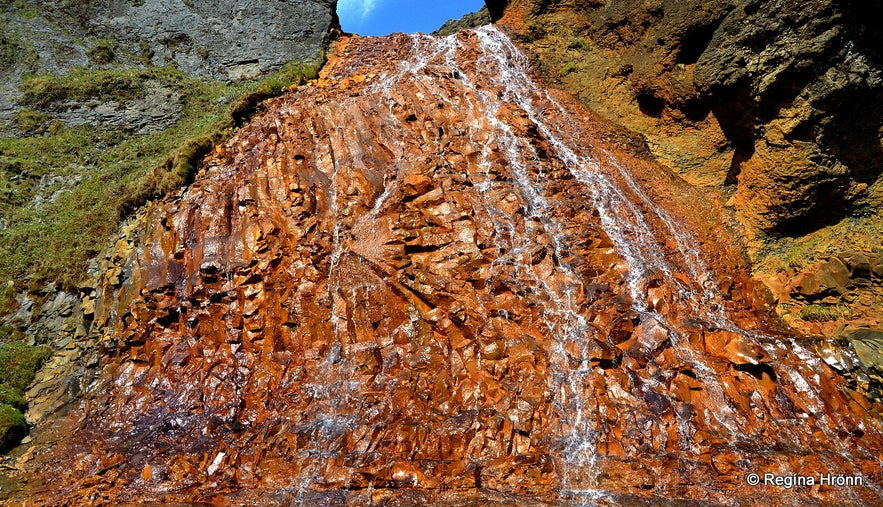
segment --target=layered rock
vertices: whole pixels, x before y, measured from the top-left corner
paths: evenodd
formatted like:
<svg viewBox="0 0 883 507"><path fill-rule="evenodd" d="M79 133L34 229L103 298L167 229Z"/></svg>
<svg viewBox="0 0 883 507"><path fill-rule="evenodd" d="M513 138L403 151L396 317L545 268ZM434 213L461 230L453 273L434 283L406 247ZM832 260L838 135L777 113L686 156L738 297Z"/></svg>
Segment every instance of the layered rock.
<svg viewBox="0 0 883 507"><path fill-rule="evenodd" d="M40 472L16 498L46 504L90 505L131 501L201 501L287 504L293 501L417 503L498 492L543 501L649 497L699 499L723 504L789 497L792 492L769 486L746 490L744 473L843 473L878 482L881 430L869 412L880 408L842 389L844 382L796 340L773 334L735 246L710 201L649 162L629 156L630 141L566 97L544 91L529 76L527 61L501 33L488 29L443 39L403 36L353 40L339 48L320 85L293 90L209 158L194 186L147 211L135 251L110 272L113 289L95 296L95 319L115 315L115 330L104 339L103 373L69 415L44 424L35 444L16 458L22 473ZM800 496L857 504L881 500L873 486L839 490L824 487L801 491Z"/></svg>
<svg viewBox="0 0 883 507"><path fill-rule="evenodd" d="M329 30L337 26L336 2L329 0L260 3L228 0L218 2L169 0L153 1L109 1L84 3L30 0L5 5L0 13L3 35L0 39L0 82L0 131L6 135L17 133L1 123L11 122L20 96L18 88L22 74L66 74L76 67L105 68L110 67L173 66L192 76L228 80L252 77L277 69L289 61L316 61L326 46ZM166 114L173 101L152 101L149 94L147 100L128 104L126 114L92 111L89 104L72 104L59 119L69 124L107 120L111 126L124 121L127 128L137 130L164 106ZM165 90L151 90L161 94Z"/></svg>
<svg viewBox="0 0 883 507"><path fill-rule="evenodd" d="M533 50L542 70L605 117L641 133L656 159L693 184L720 190L738 222L758 277L774 292L779 312L801 332L842 341L854 329L880 330L883 311L879 281L859 275L845 287L817 299L787 288L801 281L790 279L834 259L880 255L881 167L883 156L880 132L882 87L880 51L873 42L880 35L870 21L880 14L877 5L833 0L806 4L761 1L553 2L515 0L489 3L492 13Z"/></svg>

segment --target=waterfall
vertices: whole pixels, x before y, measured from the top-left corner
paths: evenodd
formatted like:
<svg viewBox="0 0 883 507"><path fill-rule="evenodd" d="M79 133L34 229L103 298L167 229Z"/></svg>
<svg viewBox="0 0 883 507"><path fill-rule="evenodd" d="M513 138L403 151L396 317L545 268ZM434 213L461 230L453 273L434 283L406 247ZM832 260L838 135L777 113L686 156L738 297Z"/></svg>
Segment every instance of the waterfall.
<svg viewBox="0 0 883 507"><path fill-rule="evenodd" d="M527 168L540 158L534 146L517 136L498 113L510 104L522 110L573 177L582 184L586 204L590 203L619 254L628 262L627 278L633 309L640 315L642 323L653 322L665 328L679 357L692 366L710 394L710 415L734 442L743 438L748 421L734 410L704 352L690 342L681 325L649 307L645 296L651 277L661 275L666 285L673 287L681 305L698 316L706 328L732 331L759 345L774 358L782 357L774 338L741 329L727 314L713 274L707 267L695 239L667 211L652 200L615 156L590 140L579 139L578 120L530 77L529 60L494 26L476 30L480 51L474 64L465 57L467 41L454 35L443 39L412 35L415 59L401 63L396 72L377 80L371 91L382 93L387 101L395 101L389 90L411 85L428 87L427 95L434 93L429 82L453 75L464 86L466 100L483 115L499 148L483 147L481 159L475 163L482 171L469 171L474 184L485 193L505 184L490 180L485 169L493 164L492 156L501 154L514 178L514 188L524 209L525 224L499 210L489 201L481 200L486 212L492 217L503 254L493 264L514 263L517 274L530 280L530 288L543 303L549 332L556 338L552 354L559 369L553 377L551 391L559 393L558 405L569 430L562 445L564 468L562 493L589 501L604 497L604 492L595 490L596 431L593 410L586 402L593 395L586 378L604 372L588 367L587 354L578 368L567 367L566 345L577 344L585 353L588 346L585 339L590 327L582 309L571 298L572 292L584 290L585 281L563 261L554 266L567 282L563 287L548 283L548 274L538 274L522 256L536 246L536 234L550 235L557 259L569 257L565 225L554 220L540 173L533 176ZM775 372L788 379L803 393L821 416L820 427L833 437L821 400L807 378L810 367L801 372L776 365ZM792 340L789 345L804 361L814 366L820 363ZM678 251L664 253L657 238L664 236L673 239ZM679 417L680 434L689 435L693 430L690 420ZM779 438L786 438L792 426L782 425ZM660 384L651 382L650 390L658 389L668 398ZM455 107L460 106L444 96L434 95ZM674 276L678 272L687 272L690 280ZM554 108L556 119L549 118L545 111ZM571 485L569 475L583 475ZM482 74L469 73L470 64Z"/></svg>
<svg viewBox="0 0 883 507"><path fill-rule="evenodd" d="M749 328L757 309L718 290L719 268L707 255L724 251L673 205L662 201L636 160L594 132L598 124L573 99L549 90L534 78L528 58L496 27L487 27L446 37L407 35L346 40L319 83L292 91L276 101L210 158L194 184L173 201L157 204L133 265L140 269L134 299L114 333L126 352L75 412L84 421L47 470L82 478L120 456L127 458L94 484L110 497L198 501L230 493L239 502L269 498L305 506L341 497L369 505L376 497L443 492L494 492L559 505L628 502L628 497L701 498L728 505L777 493L770 489L746 490L741 476L751 472L799 473L801 464L864 478L870 488L841 492L856 504L883 498L876 486L880 429L866 418L866 406L842 391L823 363L796 340ZM224 276L202 267L221 258ZM402 506L425 503L413 496Z"/></svg>

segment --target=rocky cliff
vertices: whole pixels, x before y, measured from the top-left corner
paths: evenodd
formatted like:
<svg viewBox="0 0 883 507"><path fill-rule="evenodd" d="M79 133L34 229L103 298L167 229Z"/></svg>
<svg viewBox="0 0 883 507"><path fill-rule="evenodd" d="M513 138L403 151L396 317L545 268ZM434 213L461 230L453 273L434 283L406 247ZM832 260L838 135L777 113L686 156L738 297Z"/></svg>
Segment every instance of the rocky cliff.
<svg viewBox="0 0 883 507"><path fill-rule="evenodd" d="M282 88L316 76L324 57L325 46L336 26L335 3L306 0L259 5L252 2L133 1L95 2L15 1L0 4L0 316L0 453L19 441L27 427L19 411L30 405L29 422L37 421L79 392L80 372L94 360L83 354L103 332L104 319L95 319L95 294L119 267L127 241L109 250L120 224L147 201L160 198L192 180L198 161L247 119L265 98L278 94ZM28 396L21 396L50 347L55 352ZM121 237L132 239L131 229Z"/></svg>
<svg viewBox="0 0 883 507"><path fill-rule="evenodd" d="M347 505L664 503L690 500L719 506L764 502L866 505L880 503L881 390L881 266L879 208L879 59L870 20L876 9L848 2L816 2L800 7L777 2L488 2L488 15L532 53L532 61L495 28L441 38L403 36L343 39L320 83L291 90L228 142L211 151L192 186L142 208L124 224L114 247L93 259L77 294L45 289L41 300L20 296L15 325L58 349L27 394L34 434L0 464L0 497L15 505L93 505L144 502ZM247 32L260 14L248 8L209 11L193 4L127 2L74 6L67 2L18 2L6 8L1 68L14 74L32 63L7 57L25 44L12 36L26 28L69 43L97 71L169 63L199 75L230 78L272 67L274 49L235 38L255 59L211 50L231 41L214 16ZM88 105L69 101L82 89L119 92L113 111L92 103L89 122L124 117L119 109L175 115L188 100L179 74L148 74L157 81L132 91L118 75L92 80L46 102L53 118L17 115L14 128L37 125L29 139L65 129ZM858 488L745 486L749 472L839 474L863 481ZM600 117L563 92L546 89L532 67L591 106ZM302 8L334 23L329 4L303 2ZM160 4L172 14L168 30L152 23ZM50 174L40 185L52 200L63 194ZM174 95L156 94L165 79L179 80ZM55 81L46 78L27 88L52 91ZM163 38L186 24L200 33ZM4 171L18 168L0 145ZM800 333L784 328L770 304ZM71 30L54 31L53 23L73 23ZM483 24L484 13L463 23Z"/></svg>
<svg viewBox="0 0 883 507"><path fill-rule="evenodd" d="M644 502L686 497L720 505L793 500L792 492L771 486L745 488L743 473L809 471L862 477L868 487L801 490L801 498L858 505L879 502L880 407L845 389L845 382L798 341L778 331L764 309L714 198L694 189L634 152L633 138L601 121L574 100L538 85L525 56L499 31L488 28L445 38L403 35L342 41L319 84L292 90L208 158L194 185L144 211L132 251L117 261L93 307L97 319L113 315L97 361L101 373L67 415L46 422L30 447L15 454L15 468L31 477L14 499L39 504L95 505L150 501L288 505L292 503L409 505L451 502Z"/></svg>
<svg viewBox="0 0 883 507"><path fill-rule="evenodd" d="M881 134L883 87L878 26L871 21L882 13L876 4L849 1L789 2L742 1L552 2L517 0L510 2L489 2L491 13L532 51L544 73L605 117L640 134L657 160L691 183L721 193L738 223L758 277L771 289L780 314L801 332L848 343L856 330L879 331L883 322L883 279L874 273L883 248L883 225L879 218L883 201L883 138ZM878 351L867 366L881 364Z"/></svg>
<svg viewBox="0 0 883 507"><path fill-rule="evenodd" d="M2 8L3 35L0 42L0 126L5 134L10 132L3 123L12 122L20 97L19 86L22 75L65 74L78 67L97 68L121 66L159 67L172 66L191 76L230 80L252 77L277 69L289 61L316 61L326 44L329 28L336 25L335 2L331 0L312 0L292 2L247 2L239 0L226 0L213 2L172 0L144 1L107 0L95 2L63 2L47 0L5 2ZM156 100L147 110L169 107L174 103L167 98ZM87 111L79 111L79 121L100 122L100 116L87 117Z"/></svg>

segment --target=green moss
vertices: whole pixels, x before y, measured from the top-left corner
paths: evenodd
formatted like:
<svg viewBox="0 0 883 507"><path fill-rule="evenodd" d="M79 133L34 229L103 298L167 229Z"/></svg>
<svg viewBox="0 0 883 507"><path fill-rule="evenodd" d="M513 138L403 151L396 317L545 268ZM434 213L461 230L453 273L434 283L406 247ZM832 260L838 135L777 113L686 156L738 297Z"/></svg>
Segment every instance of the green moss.
<svg viewBox="0 0 883 507"><path fill-rule="evenodd" d="M82 68L76 68L67 75L63 76L49 75L30 77L23 82L21 104L36 109L49 109L52 105L67 100L85 101L91 99L106 101L112 100L123 101L143 97L146 93L144 82L158 71L134 69L128 70L98 70Z"/></svg>
<svg viewBox="0 0 883 507"><path fill-rule="evenodd" d="M563 64L559 70L559 72L562 76L567 75L573 72L577 67L576 63L572 61L568 61Z"/></svg>
<svg viewBox="0 0 883 507"><path fill-rule="evenodd" d="M14 280L19 291L27 287L35 289L52 280L67 289L75 288L83 276L87 261L106 247L120 220L148 201L161 197L192 181L201 160L216 145L222 142L259 107L262 100L279 94L284 87L316 77L322 61L308 64L292 64L259 80L231 84L193 79L174 69L156 68L133 70L76 70L66 77L45 76L29 79L23 84L24 101L33 111L50 110L63 100L125 100L143 95L146 80L155 80L181 93L183 109L180 119L169 129L142 136L88 125L66 127L52 124L47 135L0 140L0 217L10 226L0 231L0 280ZM35 206L30 205L41 177L46 175L79 178L79 183L72 185L53 202Z"/></svg>
<svg viewBox="0 0 883 507"><path fill-rule="evenodd" d="M5 315L10 313L19 307L18 301L16 299L16 291L14 282L10 280L4 288L0 292L0 315ZM11 327L3 325L5 326L0 326L0 343L8 341L7 335L11 335L11 332L7 332L6 329Z"/></svg>
<svg viewBox="0 0 883 507"><path fill-rule="evenodd" d="M26 410L27 405L25 400L21 391L14 388L6 384L0 384L0 404L6 404L12 406L18 410L22 411Z"/></svg>
<svg viewBox="0 0 883 507"><path fill-rule="evenodd" d="M568 40L567 47L568 49L577 50L590 50L592 47L592 43L587 38L583 37L572 37Z"/></svg>
<svg viewBox="0 0 883 507"><path fill-rule="evenodd" d="M16 46L7 38L5 34L0 34L0 72L10 67L15 63L16 53ZM5 31L5 26L0 23L0 30Z"/></svg>
<svg viewBox="0 0 883 507"><path fill-rule="evenodd" d="M880 248L879 238L883 237L883 223L876 215L867 217L849 217L838 223L796 238L767 238L771 246L759 255L756 265L756 272L774 273L792 268L799 270L819 260L847 251L873 251Z"/></svg>
<svg viewBox="0 0 883 507"><path fill-rule="evenodd" d="M11 326L6 325L2 325L0 328L0 343L7 343L15 341L20 341L24 339L24 335L22 332Z"/></svg>
<svg viewBox="0 0 883 507"><path fill-rule="evenodd" d="M250 90L233 103L230 114L232 119L236 125L241 125L254 111L262 101L280 94L285 87L293 85L303 85L308 80L317 78L320 65L316 64L291 63L285 66L279 71L262 80L254 89Z"/></svg>
<svg viewBox="0 0 883 507"><path fill-rule="evenodd" d="M88 58L93 62L99 64L107 64L112 63L115 59L116 44L113 40L103 39L97 42L87 53Z"/></svg>
<svg viewBox="0 0 883 507"><path fill-rule="evenodd" d="M11 405L5 404L0 404L0 453L4 453L14 446L18 444L28 431L26 422L21 412Z"/></svg>
<svg viewBox="0 0 883 507"><path fill-rule="evenodd" d="M27 408L23 392L33 380L37 370L45 360L51 356L52 352L47 346L31 346L21 342L0 343L0 453L6 452L10 448L18 443L27 433L27 427L21 411Z"/></svg>
<svg viewBox="0 0 883 507"><path fill-rule="evenodd" d="M800 311L798 315L802 320L809 321L819 322L834 321L843 318L849 318L852 314L851 310L846 305L827 305L811 304L803 307Z"/></svg>
<svg viewBox="0 0 883 507"><path fill-rule="evenodd" d="M28 19L37 18L40 14L39 8L30 4L27 0L15 0L12 3L13 8L17 10L18 15L24 18Z"/></svg>
<svg viewBox="0 0 883 507"><path fill-rule="evenodd" d="M51 117L45 113L28 109L23 109L15 113L14 117L14 121L18 129L27 135L32 135L41 134L48 130Z"/></svg>
<svg viewBox="0 0 883 507"><path fill-rule="evenodd" d="M24 391L33 380L37 370L42 364L47 359L52 355L51 349L44 346L34 346L21 342L12 342L0 345L0 383L19 391Z"/></svg>

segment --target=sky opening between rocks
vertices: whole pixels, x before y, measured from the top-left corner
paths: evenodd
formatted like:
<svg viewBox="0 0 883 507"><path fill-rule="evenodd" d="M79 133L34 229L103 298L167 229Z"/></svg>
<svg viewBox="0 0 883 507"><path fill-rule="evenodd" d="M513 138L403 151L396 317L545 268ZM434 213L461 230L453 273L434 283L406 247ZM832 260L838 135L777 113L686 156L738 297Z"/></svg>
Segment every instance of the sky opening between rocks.
<svg viewBox="0 0 883 507"><path fill-rule="evenodd" d="M386 35L394 32L417 33L415 32L431 33L449 19L458 19L464 15L479 10L484 4L483 0L339 0L337 10L342 28L346 32L362 35Z"/></svg>

